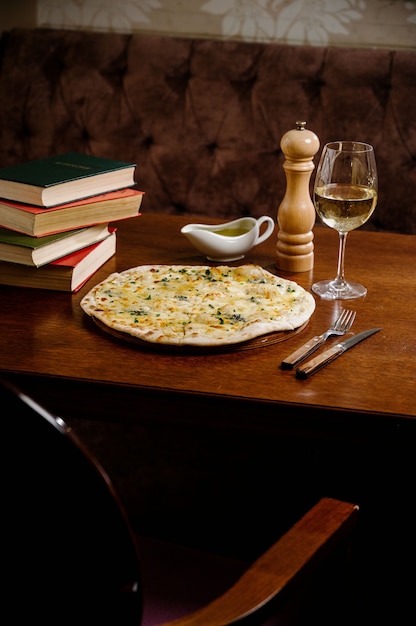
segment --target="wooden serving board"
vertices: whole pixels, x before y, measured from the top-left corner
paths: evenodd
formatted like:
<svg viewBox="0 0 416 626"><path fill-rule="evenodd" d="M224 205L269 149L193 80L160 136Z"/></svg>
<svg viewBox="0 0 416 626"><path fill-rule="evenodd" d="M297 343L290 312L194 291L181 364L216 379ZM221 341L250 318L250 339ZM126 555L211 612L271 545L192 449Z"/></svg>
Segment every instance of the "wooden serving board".
<svg viewBox="0 0 416 626"><path fill-rule="evenodd" d="M211 346L183 345L176 345L145 341L123 332L112 329L96 318L92 317L90 319L102 330L111 336L125 342L131 343L137 347L157 351L167 352L170 354L201 354L250 350L268 346L284 341L300 333L307 325L309 320L299 327L293 330L274 332L270 333L245 341L232 344L217 345Z"/></svg>

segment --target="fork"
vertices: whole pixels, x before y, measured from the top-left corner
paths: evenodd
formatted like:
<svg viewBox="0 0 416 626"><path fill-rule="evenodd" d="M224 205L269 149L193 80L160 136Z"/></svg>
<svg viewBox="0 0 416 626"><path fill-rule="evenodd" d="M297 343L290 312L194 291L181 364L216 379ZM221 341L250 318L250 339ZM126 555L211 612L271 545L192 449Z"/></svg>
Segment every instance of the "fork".
<svg viewBox="0 0 416 626"><path fill-rule="evenodd" d="M296 366L303 360L314 352L331 336L340 336L346 334L350 329L355 319L356 311L350 310L342 309L341 313L331 326L322 334L314 337L286 358L281 363L281 369L292 369Z"/></svg>

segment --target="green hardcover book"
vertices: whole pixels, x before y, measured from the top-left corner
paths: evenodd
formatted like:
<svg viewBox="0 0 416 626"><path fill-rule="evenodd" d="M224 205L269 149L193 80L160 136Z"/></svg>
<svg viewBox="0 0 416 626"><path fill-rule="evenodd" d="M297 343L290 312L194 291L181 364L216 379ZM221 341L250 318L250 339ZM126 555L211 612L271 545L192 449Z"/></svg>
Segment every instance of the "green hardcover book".
<svg viewBox="0 0 416 626"><path fill-rule="evenodd" d="M101 224L85 228L69 231L59 233L42 237L33 237L21 234L4 228L0 228L0 261L4 261L32 266L39 267L88 246L96 243L102 240L108 236L110 232L108 224Z"/></svg>
<svg viewBox="0 0 416 626"><path fill-rule="evenodd" d="M17 164L0 169L0 197L37 206L51 207L60 204L136 185L134 178L136 164L74 152L64 154Z"/></svg>
<svg viewBox="0 0 416 626"><path fill-rule="evenodd" d="M75 292L79 290L94 274L101 266L116 253L116 229L110 226L109 232L105 238L97 243L83 248L40 267L29 267L15 263L0 262L0 285L6 285L20 287Z"/></svg>

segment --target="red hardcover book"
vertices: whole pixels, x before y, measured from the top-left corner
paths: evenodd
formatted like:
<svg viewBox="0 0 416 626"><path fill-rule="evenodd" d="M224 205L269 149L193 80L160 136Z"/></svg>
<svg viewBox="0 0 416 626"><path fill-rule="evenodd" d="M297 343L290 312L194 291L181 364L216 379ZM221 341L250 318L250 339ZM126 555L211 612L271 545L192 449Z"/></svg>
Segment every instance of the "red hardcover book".
<svg viewBox="0 0 416 626"><path fill-rule="evenodd" d="M82 200L64 204L50 208L43 208L10 200L0 199L0 226L34 237L40 237L64 231L77 229L101 223L107 223L138 216L144 192L130 188L125 188L117 191L101 194Z"/></svg>
<svg viewBox="0 0 416 626"><path fill-rule="evenodd" d="M37 268L9 262L0 262L0 284L4 285L72 292L77 292L102 265L116 253L116 229L112 228L110 234L100 242L84 248L50 263Z"/></svg>

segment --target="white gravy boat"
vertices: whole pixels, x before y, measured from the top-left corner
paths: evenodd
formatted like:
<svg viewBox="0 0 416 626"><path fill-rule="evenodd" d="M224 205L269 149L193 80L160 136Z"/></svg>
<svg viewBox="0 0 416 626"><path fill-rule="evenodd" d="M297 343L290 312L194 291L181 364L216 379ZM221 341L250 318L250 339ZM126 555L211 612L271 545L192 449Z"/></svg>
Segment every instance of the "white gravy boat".
<svg viewBox="0 0 416 626"><path fill-rule="evenodd" d="M204 254L209 260L218 261L233 261L242 259L247 252L253 247L265 241L273 232L275 224L272 218L268 216L263 216L257 219L250 217L244 217L225 223L213 225L201 224L194 223L182 227L181 233L185 235L194 246L198 250ZM260 228L265 222L267 226L263 233L260 233Z"/></svg>

